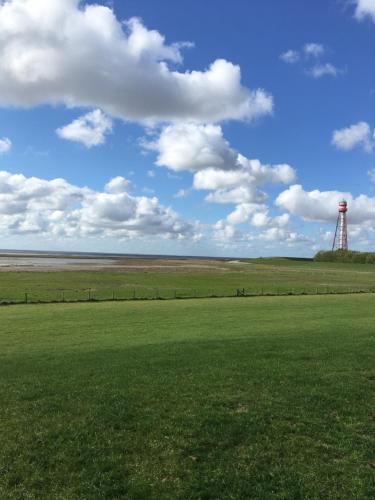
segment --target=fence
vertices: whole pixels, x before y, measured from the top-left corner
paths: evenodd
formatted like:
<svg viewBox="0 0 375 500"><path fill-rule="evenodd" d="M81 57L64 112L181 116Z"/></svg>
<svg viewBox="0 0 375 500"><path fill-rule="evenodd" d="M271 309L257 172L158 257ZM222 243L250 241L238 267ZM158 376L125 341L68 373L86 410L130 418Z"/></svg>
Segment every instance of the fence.
<svg viewBox="0 0 375 500"><path fill-rule="evenodd" d="M284 296L321 295L367 293L375 293L375 286L369 287L347 287L339 286L333 287L329 286L313 287L312 286L303 288L299 287L293 288L282 287L269 289L265 288L252 289L248 288L224 289L194 289L148 288L107 289L59 290L29 291L21 293L15 293L9 296L1 297L1 290L0 293L0 305L55 303L99 302L110 301L167 300L209 298L239 297Z"/></svg>

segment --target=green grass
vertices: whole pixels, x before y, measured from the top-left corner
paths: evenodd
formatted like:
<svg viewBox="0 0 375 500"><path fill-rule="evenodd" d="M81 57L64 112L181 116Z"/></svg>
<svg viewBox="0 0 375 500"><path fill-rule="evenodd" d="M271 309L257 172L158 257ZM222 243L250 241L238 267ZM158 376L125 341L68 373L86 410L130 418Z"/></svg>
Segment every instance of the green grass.
<svg viewBox="0 0 375 500"><path fill-rule="evenodd" d="M90 288L93 297L100 299L111 299L113 291L118 298L142 297L149 298L159 296L167 298L174 297L175 293L181 297L187 296L234 295L237 288L245 288L249 294L266 293L287 293L291 291L298 293L316 293L317 288L322 294L328 288L341 292L375 287L375 265L355 264L320 263L278 258L280 259L258 259L239 264L215 263L208 264L213 266L224 267L224 271L189 272L121 271L107 271L5 272L0 272L0 301L24 301L26 291L30 301L46 300L73 300L87 300Z"/></svg>
<svg viewBox="0 0 375 500"><path fill-rule="evenodd" d="M113 499L372 499L375 495L374 469L375 465L375 297L371 295L318 297L269 297L188 301L41 305L0 308L0 499L10 499Z"/></svg>

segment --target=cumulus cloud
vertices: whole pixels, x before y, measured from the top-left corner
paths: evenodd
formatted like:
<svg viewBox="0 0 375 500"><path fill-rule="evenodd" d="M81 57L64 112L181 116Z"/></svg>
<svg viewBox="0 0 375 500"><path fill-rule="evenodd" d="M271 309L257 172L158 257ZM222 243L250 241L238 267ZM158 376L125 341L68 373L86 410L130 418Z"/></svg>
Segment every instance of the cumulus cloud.
<svg viewBox="0 0 375 500"><path fill-rule="evenodd" d="M259 160L246 158L233 149L223 135L220 125L187 123L165 126L156 140L144 142L144 146L157 152L156 164L177 171L189 171L194 173L193 184L194 189L214 191L206 196L206 201L214 203L263 203L266 197L257 187L271 183L278 183L289 184L295 180L295 170L287 164L273 165L264 165Z"/></svg>
<svg viewBox="0 0 375 500"><path fill-rule="evenodd" d="M365 122L360 122L346 128L335 130L332 137L332 144L339 149L346 151L348 151L356 147L362 147L365 152L371 152L375 144L374 137L375 139L375 132L371 130L369 124Z"/></svg>
<svg viewBox="0 0 375 500"><path fill-rule="evenodd" d="M370 176L371 181L375 183L375 168L371 169L368 172L369 178Z"/></svg>
<svg viewBox="0 0 375 500"><path fill-rule="evenodd" d="M100 145L104 143L108 133L112 131L112 120L100 110L97 109L82 116L65 126L56 130L57 135L61 138L77 142L84 144L88 148Z"/></svg>
<svg viewBox="0 0 375 500"><path fill-rule="evenodd" d="M269 216L268 216L267 212L258 212L253 215L251 220L251 224L256 227L262 227L267 226L270 220Z"/></svg>
<svg viewBox="0 0 375 500"><path fill-rule="evenodd" d="M174 171L190 171L195 172L209 167L223 169L230 169L236 167L237 155L235 151L230 148L229 144L223 136L222 130L220 126L211 124L205 124L186 123L182 124L172 125L163 128L159 137L155 141L143 142L145 148L156 151L158 154L156 162L157 166L165 166Z"/></svg>
<svg viewBox="0 0 375 500"><path fill-rule="evenodd" d="M322 78L324 76L336 76L344 72L330 62L321 62L321 58L326 54L326 50L323 44L314 42L310 42L305 44L300 50L293 50L291 49L281 54L280 59L289 64L294 64L301 61L305 74L316 79ZM311 59L314 59L316 63L310 68Z"/></svg>
<svg viewBox="0 0 375 500"><path fill-rule="evenodd" d="M279 194L276 200L276 205L286 210L292 214L300 217L307 221L333 222L336 220L338 211L338 203L344 198L348 203L348 219L351 224L359 224L368 222L375 223L375 198L367 196L362 194L354 198L350 193L344 193L336 191L323 191L315 190L308 192L303 189L301 185L292 185L286 190Z"/></svg>
<svg viewBox="0 0 375 500"><path fill-rule="evenodd" d="M3 154L4 154L10 151L12 147L12 143L10 139L5 137L0 139L0 155Z"/></svg>
<svg viewBox="0 0 375 500"><path fill-rule="evenodd" d="M319 43L306 43L303 48L304 52L307 57L313 57L317 58L325 54L325 49L323 45Z"/></svg>
<svg viewBox="0 0 375 500"><path fill-rule="evenodd" d="M272 96L262 89L251 90L241 85L241 69L227 60L217 59L204 71L178 71L175 66L182 63L182 48L192 44L183 43L167 44L164 37L158 31L147 29L139 19L135 18L121 23L109 7L101 5L88 5L76 0L9 0L0 4L0 106L34 106L42 104L64 104L70 107L83 106L102 109L107 115L144 123L187 120L206 121L213 122L228 119L249 119L270 113L273 106Z"/></svg>
<svg viewBox="0 0 375 500"><path fill-rule="evenodd" d="M250 233L238 230L236 226L249 222L256 229L268 230L273 227L284 228L284 233L289 234L290 230L285 229L289 222L289 214L282 214L281 216L271 217L266 206L267 196L260 188L269 184L289 184L295 181L296 172L290 165L284 164L270 165L262 164L258 159L249 159L237 152L224 137L222 129L219 125L207 124L188 123L168 125L162 129L156 139L144 141L142 146L157 152L156 165L164 166L173 171L190 171L193 175L193 189L210 191L205 198L205 202L236 205L234 210L224 219L218 221L212 228L212 238L220 243L247 242L256 237ZM178 193L178 197L185 196L187 191L183 190Z"/></svg>
<svg viewBox="0 0 375 500"><path fill-rule="evenodd" d="M339 74L340 70L335 66L331 63L324 63L320 64L317 64L307 71L307 74L312 77L316 79L322 78L324 76L332 76L336 77Z"/></svg>
<svg viewBox="0 0 375 500"><path fill-rule="evenodd" d="M313 58L317 59L323 56L326 52L325 48L322 43L311 42L303 45L303 47L299 50L290 49L280 54L280 59L286 63L290 64L294 64L298 62L302 59L308 59Z"/></svg>
<svg viewBox="0 0 375 500"><path fill-rule="evenodd" d="M180 189L174 194L174 198L179 199L185 198L189 195L190 191L190 189Z"/></svg>
<svg viewBox="0 0 375 500"><path fill-rule="evenodd" d="M266 194L262 192L255 189L255 187L250 185L251 186L240 186L232 188L217 188L214 192L210 193L205 197L205 201L210 203L225 204L236 204L251 203L260 204L265 202L267 198ZM206 189L212 189L211 187Z"/></svg>
<svg viewBox="0 0 375 500"><path fill-rule="evenodd" d="M132 190L133 186L132 182L125 178L121 176L117 176L117 177L111 179L105 186L105 190L107 193L116 194L124 192L128 192Z"/></svg>
<svg viewBox="0 0 375 500"><path fill-rule="evenodd" d="M272 166L270 165L263 165L258 159L250 160L239 154L237 168L232 170L221 170L213 168L208 168L195 173L193 185L195 189L214 190L214 192L209 194L206 198L207 201L217 203L264 203L267 197L263 192L258 189L260 186L272 183L289 184L295 180L295 172L293 168L285 164Z"/></svg>
<svg viewBox="0 0 375 500"><path fill-rule="evenodd" d="M375 23L375 0L355 0L356 5L355 16L358 20L361 20L367 17L370 17Z"/></svg>
<svg viewBox="0 0 375 500"><path fill-rule="evenodd" d="M301 243L311 243L312 239L303 234L295 231L291 231L284 228L275 227L271 227L262 232L259 236L259 239L271 242L285 243L291 246Z"/></svg>
<svg viewBox="0 0 375 500"><path fill-rule="evenodd" d="M242 224L248 221L251 215L258 211L262 211L266 211L267 209L265 205L261 206L255 203L241 203L236 206L235 210L230 213L226 218L227 224L233 226L237 225ZM263 213L259 212L257 213Z"/></svg>
<svg viewBox="0 0 375 500"><path fill-rule="evenodd" d="M266 205L261 206L254 204L242 204L237 206L235 210L224 219L220 220L213 225L213 238L221 243L229 245L235 243L251 242L254 244L257 242L266 242L273 245L277 245L284 244L291 247L308 242L311 243L311 239L290 227L290 216L286 213L273 217L270 216ZM236 226L245 222L250 221L250 225L255 229L252 231L240 230Z"/></svg>
<svg viewBox="0 0 375 500"><path fill-rule="evenodd" d="M258 187L270 183L277 183L289 184L295 180L295 172L293 168L288 165L275 165L277 166L264 165L258 160L250 160L244 157L239 156L238 168L233 170L221 170L212 168L208 168L200 171L195 174L193 184L195 189L214 190L214 192L209 194L206 198L207 201L217 203L264 203L267 197Z"/></svg>
<svg viewBox="0 0 375 500"><path fill-rule="evenodd" d="M0 175L0 228L3 234L35 234L51 237L91 237L138 238L146 236L181 239L188 237L194 239L197 235L195 225L182 220L171 208L163 206L156 197L134 196L129 194L130 182L122 177L116 177L106 184L104 191L95 191L89 188L76 186L63 179L46 180L34 177L27 177L19 174L15 175L2 171Z"/></svg>
<svg viewBox="0 0 375 500"><path fill-rule="evenodd" d="M280 54L280 59L285 62L289 64L293 64L297 63L300 59L300 55L298 51L290 49Z"/></svg>

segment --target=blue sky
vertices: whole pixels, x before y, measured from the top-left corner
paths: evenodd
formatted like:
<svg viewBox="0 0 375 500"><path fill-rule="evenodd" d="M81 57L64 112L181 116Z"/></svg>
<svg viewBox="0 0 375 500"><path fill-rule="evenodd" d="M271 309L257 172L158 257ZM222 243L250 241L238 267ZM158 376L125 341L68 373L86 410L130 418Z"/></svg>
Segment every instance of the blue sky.
<svg viewBox="0 0 375 500"><path fill-rule="evenodd" d="M0 248L48 249L210 255L310 255L318 249L329 248L339 199L345 196L349 201L350 247L364 250L375 248L375 69L375 0L262 1L184 0L89 2L74 0L50 0L47 10L43 0L12 0L0 2L0 148Z"/></svg>

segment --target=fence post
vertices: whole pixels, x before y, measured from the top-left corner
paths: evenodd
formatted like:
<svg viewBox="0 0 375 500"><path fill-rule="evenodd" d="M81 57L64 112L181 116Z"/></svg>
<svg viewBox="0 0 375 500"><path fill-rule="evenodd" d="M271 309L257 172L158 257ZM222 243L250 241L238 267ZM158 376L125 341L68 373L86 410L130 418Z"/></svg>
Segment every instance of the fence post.
<svg viewBox="0 0 375 500"><path fill-rule="evenodd" d="M65 295L63 290L62 293L62 302L65 302Z"/></svg>
<svg viewBox="0 0 375 500"><path fill-rule="evenodd" d="M112 300L115 300L115 292L113 289L112 294Z"/></svg>
<svg viewBox="0 0 375 500"><path fill-rule="evenodd" d="M88 292L88 301L91 301L91 289L89 289Z"/></svg>
<svg viewBox="0 0 375 500"><path fill-rule="evenodd" d="M29 293L25 292L25 302L27 305L28 301L28 294Z"/></svg>

